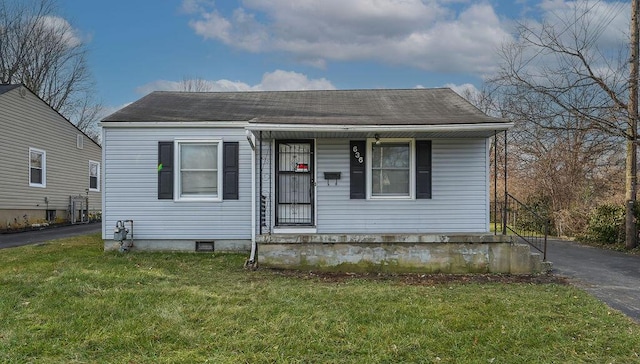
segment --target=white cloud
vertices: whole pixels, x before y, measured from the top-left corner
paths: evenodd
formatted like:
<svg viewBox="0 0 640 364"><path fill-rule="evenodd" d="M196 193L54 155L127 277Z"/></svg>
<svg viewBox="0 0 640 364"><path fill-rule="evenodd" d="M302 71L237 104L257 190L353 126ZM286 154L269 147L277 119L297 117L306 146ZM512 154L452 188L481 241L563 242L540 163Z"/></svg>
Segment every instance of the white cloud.
<svg viewBox="0 0 640 364"><path fill-rule="evenodd" d="M469 83L465 83L460 85L449 83L448 83L443 86L451 89L459 95L465 97L470 96L468 95L475 96L480 95L480 91L475 87L475 85Z"/></svg>
<svg viewBox="0 0 640 364"><path fill-rule="evenodd" d="M203 83L202 88L208 91L214 91L219 92L223 91L227 92L236 91L251 91L251 86L245 83L237 81L231 81L222 79L224 80L198 80ZM154 91L184 91L184 81L157 80L146 84L135 89L138 94L145 95Z"/></svg>
<svg viewBox="0 0 640 364"><path fill-rule="evenodd" d="M79 31L73 28L69 22L63 18L56 16L50 16L48 15L40 17L37 22L43 29L53 33L69 47L75 47L81 44L83 41L82 37Z"/></svg>
<svg viewBox="0 0 640 364"><path fill-rule="evenodd" d="M328 80L324 78L316 79L309 79L306 75L299 73L288 71L277 70L270 73L266 73L263 75L262 82L258 85L254 86L254 90L282 90L330 90L335 89L335 86Z"/></svg>
<svg viewBox="0 0 640 364"><path fill-rule="evenodd" d="M206 11L206 8L214 6L214 0L183 0L182 5L180 10L185 13L190 14Z"/></svg>
<svg viewBox="0 0 640 364"><path fill-rule="evenodd" d="M183 0L183 8L190 10L192 18L189 24L196 34L206 39L217 41L238 49L258 53L280 52L287 54L300 63L323 69L332 61L374 61L438 72L462 72L479 75L493 73L500 61L497 50L503 42L512 40L511 30L515 19L500 18L489 1L449 0L305 0L242 0L233 12L217 6L210 0ZM589 15L579 20L594 25L600 24L598 44L605 49L616 49L627 40L629 16L629 3L624 1L566 0L536 0L537 18L533 23L545 20L558 24L578 7L589 8ZM524 13L531 13L533 5L521 0L516 2Z"/></svg>
<svg viewBox="0 0 640 364"><path fill-rule="evenodd" d="M630 6L629 2L615 1L611 2L605 1L584 0L576 1L554 0L543 0L540 5L541 10L543 11L542 18L546 22L563 26L567 29L584 27L588 27L591 34L600 33L596 44L600 47L617 47L628 42L628 37L630 17ZM567 19L577 19L569 23Z"/></svg>
<svg viewBox="0 0 640 364"><path fill-rule="evenodd" d="M239 91L274 91L297 90L328 90L335 89L335 86L328 80L324 78L316 79L309 79L306 75L291 71L276 70L273 72L268 72L264 74L260 83L253 85L238 81L220 80L203 80L199 79L195 82L201 83L201 88L207 91L216 92L224 91L228 92ZM137 93L144 95L154 91L180 91L184 90L184 81L175 81L159 80L141 86L136 89Z"/></svg>
<svg viewBox="0 0 640 364"><path fill-rule="evenodd" d="M581 53L589 65L590 71L614 85L622 67L627 62L629 14L630 6L628 2L611 2L587 0L574 1L556 0L543 0L539 5L540 15L539 19L527 19L526 26L529 31L525 39L533 39L534 43L549 44L558 42L568 49ZM558 82L561 74L566 74L567 70L584 67L577 58L556 52L541 49L526 40L520 40L527 46L523 48L515 47L508 49L511 58L520 50L522 54L515 58L524 62L521 66L530 77L539 83ZM555 80L548 79L553 72L559 73Z"/></svg>
<svg viewBox="0 0 640 364"><path fill-rule="evenodd" d="M630 18L630 2L617 0L516 0L521 8L519 19L511 19L520 23L524 23L538 30L542 21L560 29L564 29L566 33L570 33L573 28L578 28L586 25L590 26L589 33L600 32L602 44L611 46L613 41L618 46L620 41L628 43L628 37Z"/></svg>
<svg viewBox="0 0 640 364"><path fill-rule="evenodd" d="M449 8L451 1L424 0L300 0L293 2L289 0L244 0L241 7L226 15L211 5L198 7L196 18L191 20L189 24L196 33L206 39L213 39L239 49L254 52L287 52L301 62L323 68L327 61L374 60L393 64L406 65L432 71L460 71L482 73L493 68L496 62L495 50L502 41L509 38L509 34L491 6L486 3L465 5L460 12ZM188 0L183 3L194 9L191 4L194 0Z"/></svg>
<svg viewBox="0 0 640 364"><path fill-rule="evenodd" d="M130 105L133 102L127 102L129 103L125 103L118 106L103 106L100 113L98 117L98 121L99 120L103 119L112 114Z"/></svg>
<svg viewBox="0 0 640 364"><path fill-rule="evenodd" d="M190 22L190 26L194 29L196 33L202 36L206 39L217 39L226 43L231 41L230 31L232 27L231 23L221 16L216 12L202 14L203 20Z"/></svg>

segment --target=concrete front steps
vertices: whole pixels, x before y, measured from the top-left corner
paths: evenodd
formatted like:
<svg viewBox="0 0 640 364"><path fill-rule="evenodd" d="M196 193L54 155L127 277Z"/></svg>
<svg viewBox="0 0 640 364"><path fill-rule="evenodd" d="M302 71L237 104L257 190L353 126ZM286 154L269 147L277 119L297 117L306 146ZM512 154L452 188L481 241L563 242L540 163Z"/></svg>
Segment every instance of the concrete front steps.
<svg viewBox="0 0 640 364"><path fill-rule="evenodd" d="M551 272L552 268L552 263L548 261L543 261L543 255L538 252L531 252L530 255L532 272L537 273L547 273Z"/></svg>
<svg viewBox="0 0 640 364"><path fill-rule="evenodd" d="M259 264L264 267L311 270L358 272L389 272L406 273L410 272L431 273L451 273L455 274L478 273L527 274L544 273L550 269L539 253L532 253L529 245L518 243L510 236L481 234L273 234L257 236Z"/></svg>

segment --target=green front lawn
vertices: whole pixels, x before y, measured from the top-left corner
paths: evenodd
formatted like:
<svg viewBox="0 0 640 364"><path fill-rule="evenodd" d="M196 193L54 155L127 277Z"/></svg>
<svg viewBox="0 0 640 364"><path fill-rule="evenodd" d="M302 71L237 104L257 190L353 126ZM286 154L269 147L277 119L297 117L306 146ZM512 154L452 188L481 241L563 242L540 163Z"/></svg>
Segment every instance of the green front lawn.
<svg viewBox="0 0 640 364"><path fill-rule="evenodd" d="M407 280L354 278L326 280L309 275L284 275L271 270L246 271L241 267L246 256L184 253L104 253L99 235L56 241L46 245L0 250L0 363L73 363L96 362L129 363L497 363L640 362L640 326L576 288L558 284L448 283L433 285L408 285Z"/></svg>

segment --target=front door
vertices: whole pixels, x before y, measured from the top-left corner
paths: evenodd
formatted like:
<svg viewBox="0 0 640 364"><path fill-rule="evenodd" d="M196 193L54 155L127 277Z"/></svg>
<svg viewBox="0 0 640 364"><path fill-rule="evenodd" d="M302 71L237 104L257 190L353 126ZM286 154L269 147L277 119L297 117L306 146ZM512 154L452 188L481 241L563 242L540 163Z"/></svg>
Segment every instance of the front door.
<svg viewBox="0 0 640 364"><path fill-rule="evenodd" d="M314 153L312 140L277 140L276 145L276 163L275 167L276 173L276 226L314 226L314 174L313 169Z"/></svg>

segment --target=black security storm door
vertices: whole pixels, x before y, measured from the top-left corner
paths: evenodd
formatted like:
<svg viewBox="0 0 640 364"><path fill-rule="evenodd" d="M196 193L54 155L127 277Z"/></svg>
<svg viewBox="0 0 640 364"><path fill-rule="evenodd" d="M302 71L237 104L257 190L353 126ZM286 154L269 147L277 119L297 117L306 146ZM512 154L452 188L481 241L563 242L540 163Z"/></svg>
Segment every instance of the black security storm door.
<svg viewBox="0 0 640 364"><path fill-rule="evenodd" d="M314 203L313 140L280 140L276 142L277 155L275 159L276 181L276 226L312 226L314 222Z"/></svg>

